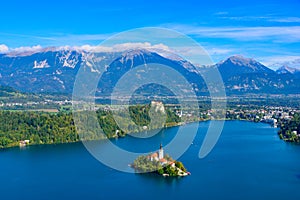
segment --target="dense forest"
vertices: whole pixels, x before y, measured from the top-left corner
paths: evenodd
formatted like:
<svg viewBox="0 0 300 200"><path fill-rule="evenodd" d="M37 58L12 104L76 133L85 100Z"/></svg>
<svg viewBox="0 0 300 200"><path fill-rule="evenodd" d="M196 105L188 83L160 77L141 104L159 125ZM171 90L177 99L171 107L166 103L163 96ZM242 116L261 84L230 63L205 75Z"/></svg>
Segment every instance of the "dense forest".
<svg viewBox="0 0 300 200"><path fill-rule="evenodd" d="M0 148L12 147L13 146L18 146L20 141L26 140L30 140L30 144L48 144L65 143L76 142L80 140L80 138L76 130L72 113L70 112L61 111L56 113L31 111L2 111L0 113ZM110 138L124 136L130 132L137 132L143 130L140 126L146 126L150 123L150 119L149 115L150 105L136 105L129 108L131 117L135 123L120 120L127 128L123 130L119 128L114 118L115 117L121 118L124 112L122 110L114 111L100 109L96 112L98 121L107 138ZM164 126L176 125L181 119L171 109L166 109L166 122ZM96 134L97 130L93 130L85 139L87 140L100 139ZM157 128L159 127L147 127L148 129Z"/></svg>
<svg viewBox="0 0 300 200"><path fill-rule="evenodd" d="M0 148L15 146L19 145L19 141L24 140L30 140L30 144L47 144L60 143L75 142L79 140L78 136L76 133L74 124L72 114L68 113L52 113L40 112L18 111L0 111Z"/></svg>

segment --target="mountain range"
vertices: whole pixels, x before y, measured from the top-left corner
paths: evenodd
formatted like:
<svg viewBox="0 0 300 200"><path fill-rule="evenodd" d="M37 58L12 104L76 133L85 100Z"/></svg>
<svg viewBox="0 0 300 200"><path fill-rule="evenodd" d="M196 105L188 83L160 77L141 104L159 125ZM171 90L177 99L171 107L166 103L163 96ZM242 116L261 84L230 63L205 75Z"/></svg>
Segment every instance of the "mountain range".
<svg viewBox="0 0 300 200"><path fill-rule="evenodd" d="M97 58L98 60L110 58L114 56L115 58L109 66L105 66L104 72L98 86L97 94L101 95L110 93L118 80L129 70L137 66L147 63L157 63L169 66L183 75L193 86L196 92L201 95L207 95L208 93L205 82L201 76L201 72L205 71L208 67L217 67L223 79L227 95L252 94L297 94L300 90L300 71L294 68L283 66L276 71L274 71L253 59L244 57L239 55L232 56L212 66L202 66L194 65L186 60L164 56L158 52L149 51L144 49L137 49L116 54L109 52L93 53L94 59ZM72 93L74 82L78 71L82 63L87 62L89 53L79 50L49 48L36 52L29 52L0 54L0 85L4 86L8 86L24 92L32 92L39 93L43 92L62 93ZM90 71L96 73L97 69L92 66L87 65ZM150 90L153 90L153 86L149 86Z"/></svg>

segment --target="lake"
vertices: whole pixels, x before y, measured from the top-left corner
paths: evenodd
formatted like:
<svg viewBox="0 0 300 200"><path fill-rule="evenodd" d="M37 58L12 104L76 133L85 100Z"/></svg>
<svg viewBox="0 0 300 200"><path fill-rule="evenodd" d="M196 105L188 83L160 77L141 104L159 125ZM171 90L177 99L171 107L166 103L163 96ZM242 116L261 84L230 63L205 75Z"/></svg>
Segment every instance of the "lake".
<svg viewBox="0 0 300 200"><path fill-rule="evenodd" d="M262 199L300 199L300 145L282 142L277 135L277 129L271 127L267 124L238 121L226 121L221 137L215 147L209 155L203 159L199 159L198 154L204 136L210 122L200 122L198 133L193 143L185 153L179 159L193 175L182 178L165 178L151 174L136 174L120 172L105 166L91 156L81 143L54 145L29 146L23 149L17 148L6 149L0 151L0 175L1 179L0 190L0 199L107 199L172 199ZM117 145L125 149L143 152L158 149L160 142L167 144L175 135L178 127L171 127L150 138L142 139L129 136L112 141ZM198 124L194 123L185 125L187 133L189 129Z"/></svg>

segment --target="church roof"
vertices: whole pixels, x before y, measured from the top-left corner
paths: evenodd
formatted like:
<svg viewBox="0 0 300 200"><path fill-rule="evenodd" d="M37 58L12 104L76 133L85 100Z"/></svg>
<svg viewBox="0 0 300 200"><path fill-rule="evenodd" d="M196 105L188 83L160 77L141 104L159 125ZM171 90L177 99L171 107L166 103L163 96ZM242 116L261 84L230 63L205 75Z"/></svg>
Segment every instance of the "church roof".
<svg viewBox="0 0 300 200"><path fill-rule="evenodd" d="M149 156L151 157L158 157L158 153L154 153Z"/></svg>

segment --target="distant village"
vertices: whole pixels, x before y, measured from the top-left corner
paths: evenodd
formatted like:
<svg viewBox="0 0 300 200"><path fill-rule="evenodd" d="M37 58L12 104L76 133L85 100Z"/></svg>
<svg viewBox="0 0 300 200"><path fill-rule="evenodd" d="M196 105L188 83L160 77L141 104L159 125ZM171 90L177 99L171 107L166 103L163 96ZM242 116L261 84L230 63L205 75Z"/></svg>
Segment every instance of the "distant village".
<svg viewBox="0 0 300 200"><path fill-rule="evenodd" d="M44 99L46 100L36 101L28 101L20 102L22 101L17 102L13 102L7 101L9 102L1 101L0 102L0 109L21 109L19 110L34 108L48 108L50 109L59 108L60 106L71 105L71 100L65 99L66 100L62 100Z"/></svg>
<svg viewBox="0 0 300 200"><path fill-rule="evenodd" d="M284 120L290 120L292 119L294 114L296 113L300 113L300 110L289 107L269 107L267 106L261 109L233 109L227 110L226 117L228 119L242 119L257 122L261 122L268 123L275 127L277 127L280 122Z"/></svg>
<svg viewBox="0 0 300 200"><path fill-rule="evenodd" d="M300 110L294 108L288 107L278 107L266 106L263 108L254 108L250 109L237 106L236 108L228 109L226 111L223 116L224 116L226 120L246 120L256 122L262 122L270 124L274 127L277 127L280 122L284 120L291 120L293 117L295 113L300 113ZM217 116L216 111L212 110L208 110L204 111L200 111L199 115L200 119L199 121L206 120L211 120L220 119L218 114ZM176 114L180 117L190 119L195 119L196 115L196 113L195 112L183 111L177 111Z"/></svg>

